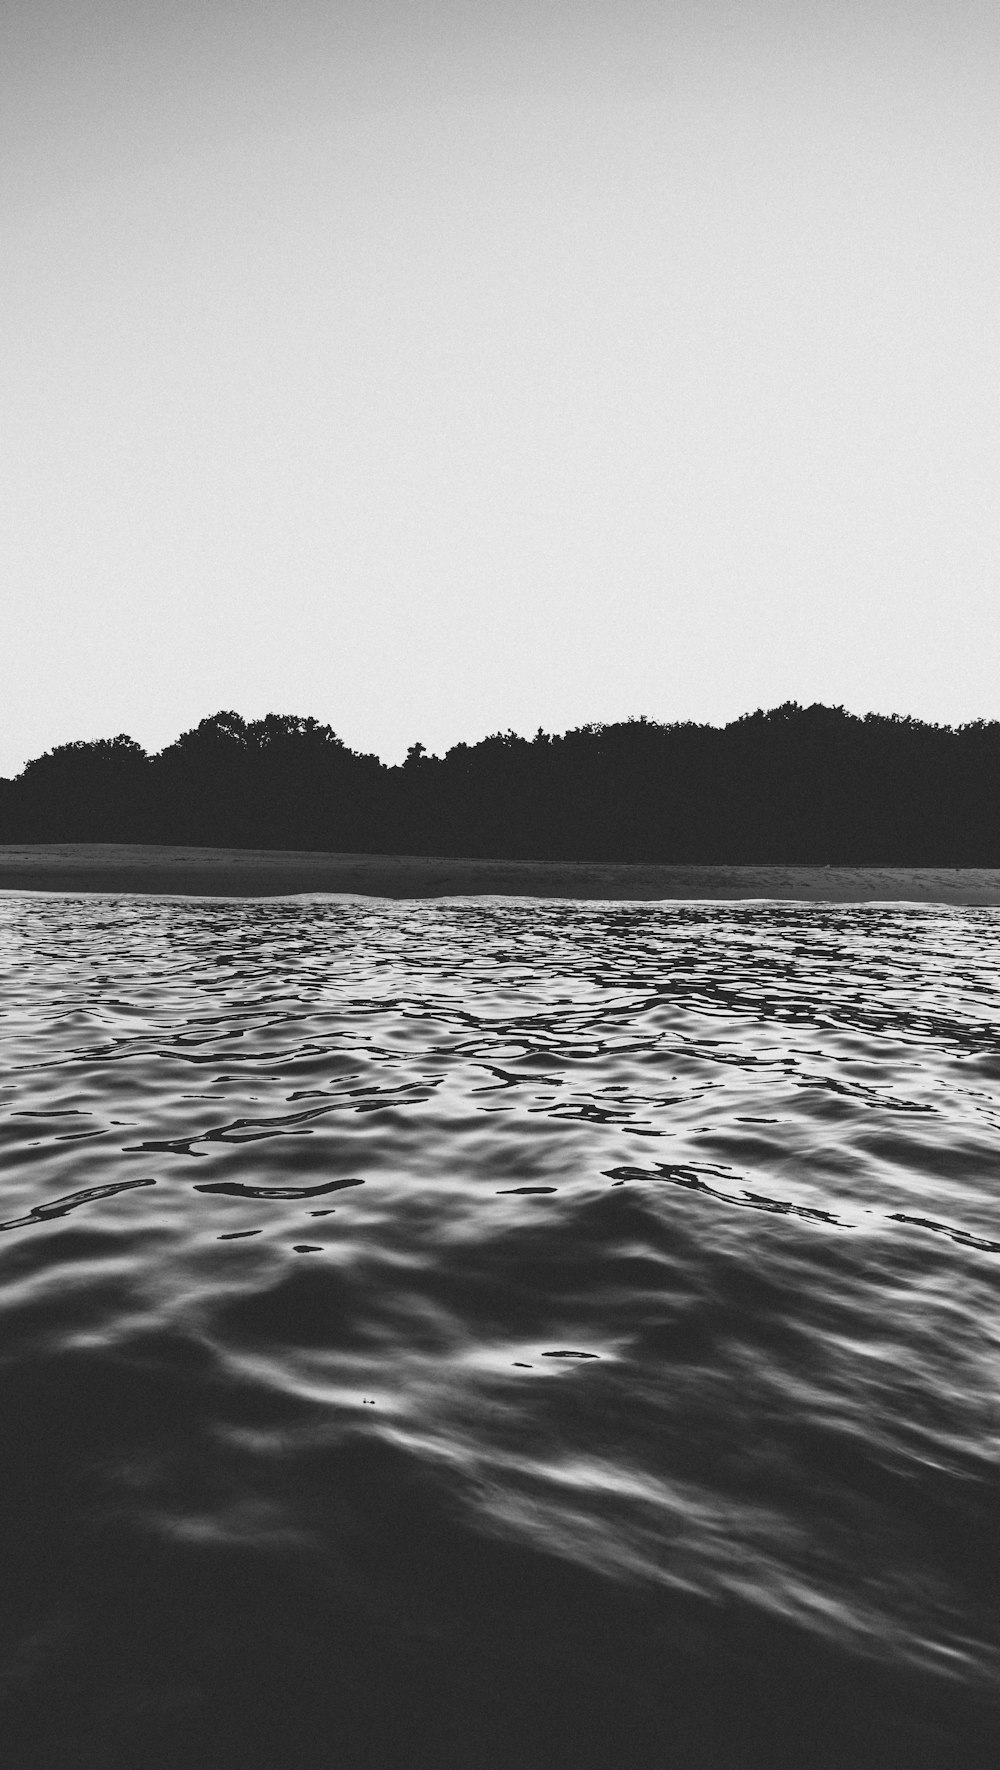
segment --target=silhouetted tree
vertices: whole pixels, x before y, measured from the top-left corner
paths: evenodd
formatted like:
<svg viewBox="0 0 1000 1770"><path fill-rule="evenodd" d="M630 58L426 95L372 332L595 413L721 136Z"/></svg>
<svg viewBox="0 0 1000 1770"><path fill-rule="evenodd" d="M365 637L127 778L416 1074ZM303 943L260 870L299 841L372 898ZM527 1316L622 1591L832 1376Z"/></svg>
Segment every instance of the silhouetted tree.
<svg viewBox="0 0 1000 1770"><path fill-rule="evenodd" d="M125 733L114 738L63 744L28 762L20 777L10 784L0 804L15 830L5 838L36 842L73 841L129 841L149 839L146 821L149 760L141 746Z"/></svg>
<svg viewBox="0 0 1000 1770"><path fill-rule="evenodd" d="M113 840L552 859L743 863L1000 864L1000 723L980 720L954 729L894 715L852 715L843 708L788 702L767 711L759 709L720 728L688 722L666 726L641 718L525 738L507 730L433 756L417 741L397 768L349 750L331 728L305 716L272 714L253 722L230 710L213 714L151 759L128 737L64 745L32 761L14 781L0 781L0 839L8 841Z"/></svg>
<svg viewBox="0 0 1000 1770"><path fill-rule="evenodd" d="M155 758L156 790L163 840L221 845L320 848L365 846L377 836L379 804L377 784L386 770L377 757L352 753L332 730L311 717L271 714L249 723L229 710L203 720Z"/></svg>

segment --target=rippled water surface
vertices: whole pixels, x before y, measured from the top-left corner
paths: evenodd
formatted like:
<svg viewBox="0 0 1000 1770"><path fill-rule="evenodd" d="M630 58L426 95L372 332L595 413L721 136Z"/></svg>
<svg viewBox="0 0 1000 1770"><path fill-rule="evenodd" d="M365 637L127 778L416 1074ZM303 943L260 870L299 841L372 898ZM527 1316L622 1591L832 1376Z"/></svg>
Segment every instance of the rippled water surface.
<svg viewBox="0 0 1000 1770"><path fill-rule="evenodd" d="M3 1063L0 1222L1 1703L11 1765L539 1766L966 1765L1000 1763L998 1384L1000 1380L1000 913L981 909L783 904L587 904L517 900L221 900L5 894L0 901Z"/></svg>

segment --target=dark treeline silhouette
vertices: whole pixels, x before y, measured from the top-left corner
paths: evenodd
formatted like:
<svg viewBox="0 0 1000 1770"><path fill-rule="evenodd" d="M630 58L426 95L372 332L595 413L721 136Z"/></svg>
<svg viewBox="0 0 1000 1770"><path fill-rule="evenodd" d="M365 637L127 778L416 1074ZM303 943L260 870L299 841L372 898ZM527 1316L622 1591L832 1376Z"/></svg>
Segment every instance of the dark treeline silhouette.
<svg viewBox="0 0 1000 1770"><path fill-rule="evenodd" d="M272 714L255 722L221 711L152 756L127 736L62 745L31 761L15 780L0 780L0 842L109 841L526 859L792 864L1000 865L1000 722L978 721L954 728L900 716L852 715L840 707L788 703L766 712L758 710L722 728L688 722L664 726L642 718L526 739L511 732L456 746L439 759L416 743L399 767L350 750L331 729L310 718Z"/></svg>

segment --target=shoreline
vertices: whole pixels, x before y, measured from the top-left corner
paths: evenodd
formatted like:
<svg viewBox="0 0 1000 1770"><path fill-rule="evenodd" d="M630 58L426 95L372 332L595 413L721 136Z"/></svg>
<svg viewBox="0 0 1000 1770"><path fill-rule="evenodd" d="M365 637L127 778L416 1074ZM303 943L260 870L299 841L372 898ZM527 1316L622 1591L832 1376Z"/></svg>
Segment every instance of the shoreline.
<svg viewBox="0 0 1000 1770"><path fill-rule="evenodd" d="M883 902L1000 906L1000 868L850 866L720 865L596 862L520 861L126 844L0 844L0 890L240 897L284 896L316 892L402 898L484 895L617 901L669 901L767 899L840 903Z"/></svg>

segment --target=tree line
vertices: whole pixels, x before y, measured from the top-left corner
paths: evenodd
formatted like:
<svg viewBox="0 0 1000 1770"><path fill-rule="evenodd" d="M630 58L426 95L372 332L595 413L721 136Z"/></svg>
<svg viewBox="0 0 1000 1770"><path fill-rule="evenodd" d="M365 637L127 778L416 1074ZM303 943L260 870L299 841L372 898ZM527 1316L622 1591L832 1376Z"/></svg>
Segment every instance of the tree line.
<svg viewBox="0 0 1000 1770"><path fill-rule="evenodd" d="M330 727L306 717L270 714L254 722L220 711L153 756L128 736L60 745L33 760L12 780L0 779L0 841L10 843L106 841L555 860L714 863L1000 865L1000 722L978 720L955 728L895 715L853 715L838 707L789 702L718 727L690 722L661 724L642 718L526 738L509 731L432 756L415 743L400 766L349 749Z"/></svg>

